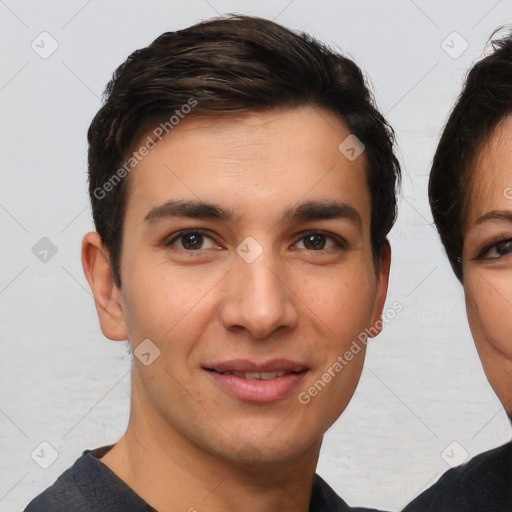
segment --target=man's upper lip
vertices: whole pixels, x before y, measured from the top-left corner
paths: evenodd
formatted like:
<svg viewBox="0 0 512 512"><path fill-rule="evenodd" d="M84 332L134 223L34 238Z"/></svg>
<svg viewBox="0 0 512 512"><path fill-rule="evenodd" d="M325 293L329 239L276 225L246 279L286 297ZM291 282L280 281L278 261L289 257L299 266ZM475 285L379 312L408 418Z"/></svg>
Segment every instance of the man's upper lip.
<svg viewBox="0 0 512 512"><path fill-rule="evenodd" d="M203 367L206 369L220 372L232 371L245 372L268 372L277 371L300 372L308 369L307 365L286 359L281 358L279 359L274 359L261 362L257 362L245 359L237 359L209 364Z"/></svg>

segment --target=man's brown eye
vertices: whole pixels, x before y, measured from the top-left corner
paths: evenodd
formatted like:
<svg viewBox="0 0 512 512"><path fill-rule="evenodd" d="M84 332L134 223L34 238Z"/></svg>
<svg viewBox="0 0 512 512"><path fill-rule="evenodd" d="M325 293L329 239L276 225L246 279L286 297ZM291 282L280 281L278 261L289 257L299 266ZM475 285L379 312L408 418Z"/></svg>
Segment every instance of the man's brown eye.
<svg viewBox="0 0 512 512"><path fill-rule="evenodd" d="M305 244L307 249L315 250L324 248L325 244L325 235L317 234L311 234L304 237Z"/></svg>
<svg viewBox="0 0 512 512"><path fill-rule="evenodd" d="M302 242L305 250L315 251L319 252L323 249L328 250L328 249L339 248L345 247L346 245L342 239L336 235L319 232L312 232L304 234L297 243Z"/></svg>
<svg viewBox="0 0 512 512"><path fill-rule="evenodd" d="M181 235L182 246L186 249L190 250L191 249L196 249L202 245L203 239L203 235L196 233L187 234Z"/></svg>
<svg viewBox="0 0 512 512"><path fill-rule="evenodd" d="M199 231L195 230L196 231L183 231L178 233L169 240L164 243L165 246L174 249L190 252L198 251L204 249L209 249L215 247L215 241L209 236Z"/></svg>

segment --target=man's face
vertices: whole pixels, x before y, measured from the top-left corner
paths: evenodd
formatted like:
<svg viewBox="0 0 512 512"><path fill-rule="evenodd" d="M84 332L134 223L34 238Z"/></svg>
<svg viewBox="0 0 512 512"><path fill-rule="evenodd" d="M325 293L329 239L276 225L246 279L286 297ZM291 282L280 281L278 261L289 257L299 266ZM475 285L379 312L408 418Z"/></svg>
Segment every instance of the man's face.
<svg viewBox="0 0 512 512"><path fill-rule="evenodd" d="M320 444L322 435L345 409L355 389L363 366L364 348L332 376L337 358L345 353L359 334L379 319L386 292L388 268L386 261L377 275L373 264L370 234L371 201L366 179L364 154L351 162L337 148L350 133L332 113L307 107L280 112L208 118L191 117L180 122L131 173L123 231L120 292L123 315L133 350L147 338L160 350L160 355L147 367L134 357L132 384L132 416L147 425L161 438L188 443L229 460L287 461ZM330 383L317 384L331 367Z"/></svg>

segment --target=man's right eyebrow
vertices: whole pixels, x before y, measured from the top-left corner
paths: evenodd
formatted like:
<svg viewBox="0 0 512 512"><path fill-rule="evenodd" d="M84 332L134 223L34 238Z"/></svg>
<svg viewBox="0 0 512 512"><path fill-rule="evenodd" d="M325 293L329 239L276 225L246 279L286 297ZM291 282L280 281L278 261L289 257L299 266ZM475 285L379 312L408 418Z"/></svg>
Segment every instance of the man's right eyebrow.
<svg viewBox="0 0 512 512"><path fill-rule="evenodd" d="M206 202L199 201L169 200L163 204L155 207L150 210L144 218L144 223L151 224L161 220L174 217L185 217L203 219L208 219L228 221L233 221L235 218L234 212L221 206Z"/></svg>

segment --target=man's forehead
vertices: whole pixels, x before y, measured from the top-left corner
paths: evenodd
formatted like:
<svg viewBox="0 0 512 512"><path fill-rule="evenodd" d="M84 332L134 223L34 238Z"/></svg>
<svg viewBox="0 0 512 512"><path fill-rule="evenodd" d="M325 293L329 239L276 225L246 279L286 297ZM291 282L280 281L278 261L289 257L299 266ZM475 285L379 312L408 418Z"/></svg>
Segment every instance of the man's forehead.
<svg viewBox="0 0 512 512"><path fill-rule="evenodd" d="M197 131L184 124L166 136L137 167L130 178L129 196L138 198L145 211L138 214L150 221L167 216L190 216L232 221L247 211L258 207L266 209L263 213L280 211L284 221L319 218L346 218L359 224L367 212L361 211L361 196L368 196L364 153L355 161L351 161L337 148L348 132L341 123L332 126L319 115L317 109L303 108L286 111L251 114L260 126L264 126L266 116L272 120L284 120L282 137L278 142L273 135L267 137L265 148L256 151L257 158L252 158L254 150L244 153L239 144L230 137L220 137L224 144L218 145L201 137L216 131L215 117L195 120L196 125L204 125L205 130ZM298 120L311 120L298 130L296 124ZM301 199L307 196L310 202L304 205ZM223 119L228 125L232 119L228 116ZM239 115L235 125L240 126Z"/></svg>
<svg viewBox="0 0 512 512"><path fill-rule="evenodd" d="M265 144L270 150L273 143L277 151L292 147L304 154L319 156L327 151L325 146L329 145L336 151L340 143L350 132L341 119L334 113L324 108L309 106L298 107L258 111L249 110L244 112L204 114L191 114L183 119L155 142L156 150L152 150L149 155L153 159L162 147L168 145L175 146L200 144L211 152L221 153L227 149L234 154L239 150L243 151L252 145ZM150 126L139 138L144 141L148 136L155 138ZM200 147L189 157L201 156ZM265 156L257 151L252 156ZM279 140L280 145L274 144Z"/></svg>

